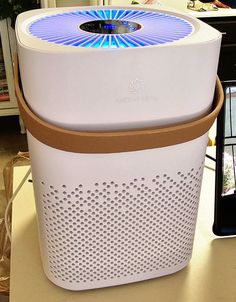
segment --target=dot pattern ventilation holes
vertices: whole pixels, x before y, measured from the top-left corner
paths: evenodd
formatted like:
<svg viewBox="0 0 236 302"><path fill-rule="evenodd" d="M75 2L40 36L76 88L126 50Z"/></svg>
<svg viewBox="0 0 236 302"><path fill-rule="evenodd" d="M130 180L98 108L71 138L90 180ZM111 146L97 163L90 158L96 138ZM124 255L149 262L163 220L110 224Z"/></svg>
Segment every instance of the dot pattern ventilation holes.
<svg viewBox="0 0 236 302"><path fill-rule="evenodd" d="M93 183L90 188L80 184L71 191L68 184L63 184L59 187L40 182L44 192L42 199L43 215L45 221L40 221L45 227L49 265L50 271L55 279L76 284L81 284L85 282L96 282L136 275L171 268L188 260L191 255L201 185L202 167L198 169L192 169L187 173L178 172L174 178L166 174L158 175L150 179L142 177L133 179L129 182L119 183L114 181Z"/></svg>

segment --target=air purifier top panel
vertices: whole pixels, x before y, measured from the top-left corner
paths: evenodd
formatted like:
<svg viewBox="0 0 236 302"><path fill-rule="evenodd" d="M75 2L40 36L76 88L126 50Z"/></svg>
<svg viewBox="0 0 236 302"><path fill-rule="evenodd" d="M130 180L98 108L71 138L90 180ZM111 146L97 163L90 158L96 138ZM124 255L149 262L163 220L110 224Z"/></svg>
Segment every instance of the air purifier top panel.
<svg viewBox="0 0 236 302"><path fill-rule="evenodd" d="M31 110L44 120L67 129L91 131L134 129L145 127L167 126L184 121L189 121L206 114L210 110L214 92L221 36L218 31L197 19L177 11L169 9L152 9L145 7L119 7L107 6L105 7L81 7L44 9L29 11L19 15L17 19L16 30L21 79L25 98Z"/></svg>
<svg viewBox="0 0 236 302"><path fill-rule="evenodd" d="M17 17L16 31L18 42L21 46L33 49L49 51L75 52L89 50L100 50L131 49L157 47L167 47L176 45L205 43L219 38L219 33L214 29L195 18L172 9L166 9L162 8L154 9L147 7L126 6L126 7L111 6L78 7L43 9L24 12Z"/></svg>
<svg viewBox="0 0 236 302"><path fill-rule="evenodd" d="M105 48L120 48L141 47L162 44L179 40L185 38L193 32L193 27L190 22L179 17L169 14L156 11L149 11L126 9L104 9L98 8L96 9L87 9L61 13L49 16L43 17L33 22L28 29L31 34L36 37L46 41L58 44L80 47Z"/></svg>

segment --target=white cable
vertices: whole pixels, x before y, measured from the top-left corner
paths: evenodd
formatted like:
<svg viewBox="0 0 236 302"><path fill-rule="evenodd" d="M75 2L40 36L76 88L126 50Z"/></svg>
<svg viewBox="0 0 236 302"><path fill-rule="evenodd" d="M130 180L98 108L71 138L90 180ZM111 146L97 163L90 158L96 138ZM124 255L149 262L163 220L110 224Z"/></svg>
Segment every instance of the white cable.
<svg viewBox="0 0 236 302"><path fill-rule="evenodd" d="M10 207L14 200L16 196L27 179L29 175L31 172L31 167L30 167L23 178L18 186L14 192L7 205L5 212L5 217L4 215L5 221L5 226L7 235L11 243L11 233L8 221L8 214Z"/></svg>

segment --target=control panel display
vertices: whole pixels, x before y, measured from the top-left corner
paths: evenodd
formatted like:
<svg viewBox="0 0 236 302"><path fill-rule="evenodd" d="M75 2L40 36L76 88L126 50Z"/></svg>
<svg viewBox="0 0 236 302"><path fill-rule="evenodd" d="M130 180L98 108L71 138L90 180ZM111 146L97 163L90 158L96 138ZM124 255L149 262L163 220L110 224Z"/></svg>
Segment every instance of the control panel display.
<svg viewBox="0 0 236 302"><path fill-rule="evenodd" d="M141 25L137 23L133 22L118 20L95 20L97 21L92 21L84 23L80 25L80 29L85 31L88 32L102 34L121 34L130 33L139 30L141 27Z"/></svg>

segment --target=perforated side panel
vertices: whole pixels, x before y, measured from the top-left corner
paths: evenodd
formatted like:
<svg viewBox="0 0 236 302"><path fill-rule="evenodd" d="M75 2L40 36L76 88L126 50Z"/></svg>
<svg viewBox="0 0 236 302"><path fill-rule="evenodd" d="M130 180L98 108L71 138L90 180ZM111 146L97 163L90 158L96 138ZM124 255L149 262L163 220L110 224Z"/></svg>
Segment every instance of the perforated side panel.
<svg viewBox="0 0 236 302"><path fill-rule="evenodd" d="M45 224L49 264L52 275L58 280L77 284L88 282L103 281L146 273L172 267L184 262L191 256L193 237L195 226L201 182L202 166L186 173L178 172L173 178L166 174L161 175L157 174L149 179L142 177L132 179L128 182L118 183L113 180L93 183L89 186L82 183L71 189L69 184L63 183L57 187L52 184L41 182L44 192L42 202L44 221L40 222Z"/></svg>

